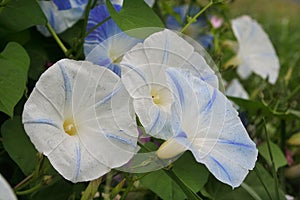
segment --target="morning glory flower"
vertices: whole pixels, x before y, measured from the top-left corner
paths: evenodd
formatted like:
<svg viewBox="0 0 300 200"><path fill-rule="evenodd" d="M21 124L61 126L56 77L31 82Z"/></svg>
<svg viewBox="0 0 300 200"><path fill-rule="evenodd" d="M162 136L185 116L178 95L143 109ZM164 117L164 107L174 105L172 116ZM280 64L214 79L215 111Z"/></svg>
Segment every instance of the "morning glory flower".
<svg viewBox="0 0 300 200"><path fill-rule="evenodd" d="M11 187L2 175L1 173L0 175L0 191L1 197L0 195L0 200L17 200L17 198Z"/></svg>
<svg viewBox="0 0 300 200"><path fill-rule="evenodd" d="M205 164L211 173L219 180L234 187L238 187L241 184L248 173L248 171L254 168L258 153L255 143L251 140L240 119L237 112L233 107L230 101L218 90L192 74L189 70L184 70L176 68L168 68L166 72L170 87L176 100L171 107L172 122L172 128L174 135L161 145L157 152L158 157L162 159L169 159L187 150L192 152L197 162Z"/></svg>
<svg viewBox="0 0 300 200"><path fill-rule="evenodd" d="M213 87L218 88L218 79L214 72L206 62L202 55L196 52L193 46L186 41L171 30L165 29L165 30L155 33L146 38L143 43L139 43L124 55L120 64L122 71L122 80L131 97L133 97L133 103L135 111L145 129L148 134L158 138L167 139L172 135L172 133L170 124L171 116L170 110L174 100L170 89L168 85L166 76L164 72L167 67L171 66L177 68L187 69L196 76L210 84Z"/></svg>
<svg viewBox="0 0 300 200"><path fill-rule="evenodd" d="M48 1L40 0L38 2L46 17L48 21L53 28L56 33L61 33L75 24L84 14L85 8L88 2L88 0L63 0L65 1L58 0ZM37 28L42 34L46 36L50 36L50 34L46 27L42 25L38 25Z"/></svg>
<svg viewBox="0 0 300 200"><path fill-rule="evenodd" d="M150 7L154 7L153 6L155 2L155 0L144 0L146 4ZM114 4L121 5L122 7L123 3L123 0L111 0L111 3Z"/></svg>
<svg viewBox="0 0 300 200"><path fill-rule="evenodd" d="M86 58L86 60L102 66L104 66L110 69L120 76L121 72L119 65L121 58L124 53L132 48L139 40L129 36L120 29L111 18L100 26L93 31L85 38L84 47L84 51ZM108 18L110 15L105 4L102 4L97 6L91 10L89 15L87 27L87 31L91 30L94 27L100 22ZM115 9L118 11L122 8L119 4L114 4Z"/></svg>
<svg viewBox="0 0 300 200"><path fill-rule="evenodd" d="M241 78L245 79L249 77L252 72L260 76L264 79L268 77L268 81L272 84L276 82L278 75L280 66L279 61L273 46L268 36L257 22L248 16L242 16L232 20L232 26L233 32L237 39L239 44L238 51L236 59L236 63L238 64L237 72Z"/></svg>
<svg viewBox="0 0 300 200"><path fill-rule="evenodd" d="M73 182L87 181L95 179L107 173L113 168L120 167L129 161L136 151L136 145L138 134L136 127L135 117L129 95L122 84L118 76L104 67L98 66L86 61L77 61L64 59L57 62L42 74L24 107L23 116L23 122L25 130L38 151L46 155L55 169L65 178Z"/></svg>
<svg viewBox="0 0 300 200"><path fill-rule="evenodd" d="M209 34L206 33L207 25L207 24L206 20L204 16L200 16L197 20L197 21L191 24L184 33L189 36L196 40L200 43L207 49L207 48L211 48L213 44L213 36ZM174 8L174 12L178 14L180 18L180 21L177 21L175 17L170 15L171 16L168 16L166 20L166 24L167 28L178 31L180 31L187 22L187 16L191 16L192 17L197 14L200 10L200 8L194 5L192 7L186 4L184 5L178 6Z"/></svg>
<svg viewBox="0 0 300 200"><path fill-rule="evenodd" d="M228 85L226 88L225 93L226 95L239 98L245 99L249 99L249 96L247 92L238 80L239 79L234 78Z"/></svg>

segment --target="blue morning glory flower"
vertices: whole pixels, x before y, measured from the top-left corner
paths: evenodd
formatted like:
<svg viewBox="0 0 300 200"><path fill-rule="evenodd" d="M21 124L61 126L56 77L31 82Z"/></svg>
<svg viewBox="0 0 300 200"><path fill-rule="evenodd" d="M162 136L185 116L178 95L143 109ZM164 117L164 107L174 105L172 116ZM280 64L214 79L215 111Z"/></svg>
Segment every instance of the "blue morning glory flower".
<svg viewBox="0 0 300 200"><path fill-rule="evenodd" d="M196 40L203 45L206 49L211 48L212 48L213 44L213 36L207 33L205 33L205 28L207 25L207 23L204 16L200 16L197 20L196 22L192 23L184 33L189 36ZM178 14L179 16L179 21L177 21L175 17L170 15L171 16L168 16L166 20L166 24L167 28L178 31L180 31L187 22L186 16L193 16L199 12L200 8L193 5L193 6L186 5L182 5L174 8L174 12Z"/></svg>
<svg viewBox="0 0 300 200"><path fill-rule="evenodd" d="M140 40L134 38L129 36L120 29L112 19L110 19L90 33L85 39L84 48L84 52L87 60L94 63L99 65L104 66L110 69L120 76L121 72L119 65L119 63L124 53L131 49L134 45L140 41ZM87 32L94 27L100 22L106 19L110 16L105 4L101 4L92 9L89 16L87 27ZM117 11L121 10L121 6L115 4L114 6Z"/></svg>
<svg viewBox="0 0 300 200"><path fill-rule="evenodd" d="M41 0L37 2L39 2L40 6L44 13L48 21L53 28L56 33L61 33L75 24L84 14L85 8L88 2L88 0L73 0L59 1L61 0L47 1ZM50 36L50 34L46 27L42 25L38 25L37 28L42 34L46 36Z"/></svg>

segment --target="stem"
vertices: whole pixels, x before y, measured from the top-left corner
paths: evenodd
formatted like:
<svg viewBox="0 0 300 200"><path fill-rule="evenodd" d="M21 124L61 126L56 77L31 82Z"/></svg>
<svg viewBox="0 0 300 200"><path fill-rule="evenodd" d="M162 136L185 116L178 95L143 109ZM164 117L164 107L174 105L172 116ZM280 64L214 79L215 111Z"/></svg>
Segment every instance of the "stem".
<svg viewBox="0 0 300 200"><path fill-rule="evenodd" d="M241 187L245 190L256 200L262 200L262 198L256 193L257 192L253 190L250 186L245 183L243 183L242 182Z"/></svg>
<svg viewBox="0 0 300 200"><path fill-rule="evenodd" d="M24 191L16 191L16 194L19 195L25 195L30 194L36 191L42 187L43 185L42 181L41 183L40 183L29 189Z"/></svg>
<svg viewBox="0 0 300 200"><path fill-rule="evenodd" d="M88 200L93 199L93 198L97 192L99 186L102 181L102 177L99 178L95 180L91 181L90 182L83 194L81 198L81 200Z"/></svg>
<svg viewBox="0 0 300 200"><path fill-rule="evenodd" d="M269 154L271 160L272 166L272 172L274 177L275 185L274 183L275 188L273 189L275 189L276 199L279 200L279 195L278 184L278 180L276 171L275 167L274 160L271 150L268 134L266 126L266 123L264 119L263 118L264 124L264 128L266 136L267 143Z"/></svg>
<svg viewBox="0 0 300 200"><path fill-rule="evenodd" d="M33 177L34 173L31 174L24 179L14 187L14 190L18 190L18 189L27 185L32 177Z"/></svg>
<svg viewBox="0 0 300 200"><path fill-rule="evenodd" d="M61 49L66 56L68 57L72 57L72 55L68 55L68 50L64 45L56 33L48 21L46 25L46 26L48 30Z"/></svg>
<svg viewBox="0 0 300 200"><path fill-rule="evenodd" d="M206 11L209 7L213 5L213 3L211 0L206 6L195 15L192 19L188 20L188 23L182 28L180 32L183 33L191 24L195 22L200 15Z"/></svg>
<svg viewBox="0 0 300 200"><path fill-rule="evenodd" d="M105 200L109 200L110 198L110 192L112 180L112 174L111 172L107 174L106 177L106 182L104 188L104 192L105 196L104 198Z"/></svg>
<svg viewBox="0 0 300 200"><path fill-rule="evenodd" d="M89 14L93 0L88 0L88 3L86 7L84 15L85 15L84 20L83 26L83 30L82 33L85 33L87 27Z"/></svg>
<svg viewBox="0 0 300 200"><path fill-rule="evenodd" d="M108 17L106 18L100 22L98 23L87 32L86 33L84 36L84 39L86 37L100 26L104 23L110 19L112 18L110 17Z"/></svg>
<svg viewBox="0 0 300 200"><path fill-rule="evenodd" d="M299 93L300 89L300 85L299 85L290 93L292 94L290 94L282 100L282 102L286 102L287 101L295 95Z"/></svg>
<svg viewBox="0 0 300 200"><path fill-rule="evenodd" d="M126 190L125 190L123 195L121 196L120 200L125 200L125 199L130 191L134 183L134 180L130 179L130 181L128 183Z"/></svg>

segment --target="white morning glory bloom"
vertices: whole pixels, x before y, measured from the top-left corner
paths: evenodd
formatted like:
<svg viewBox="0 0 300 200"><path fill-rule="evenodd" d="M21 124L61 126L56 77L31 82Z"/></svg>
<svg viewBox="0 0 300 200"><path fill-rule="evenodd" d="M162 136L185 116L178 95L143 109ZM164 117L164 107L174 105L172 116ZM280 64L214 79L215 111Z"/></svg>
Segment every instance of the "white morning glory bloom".
<svg viewBox="0 0 300 200"><path fill-rule="evenodd" d="M218 89L213 87L192 74L189 70L183 70L169 67L166 71L170 86L176 100L172 106L172 128L175 135L161 145L157 152L158 157L162 159L168 159L176 156L186 150L190 150L193 154L197 162L205 164L208 169L217 179L234 187L238 187L241 184L248 173L248 171L254 168L258 153L255 143L251 140L249 136L231 103Z"/></svg>
<svg viewBox="0 0 300 200"><path fill-rule="evenodd" d="M242 85L238 80L239 79L234 78L228 85L226 88L225 93L226 95L239 98L245 99L249 99L249 96L247 92Z"/></svg>
<svg viewBox="0 0 300 200"><path fill-rule="evenodd" d="M232 20L232 26L233 32L237 39L239 44L237 56L237 62L238 66L237 71L241 78L246 79L253 72L258 75L265 79L268 77L268 81L272 84L276 82L278 75L280 66L279 61L273 46L268 36L257 22L248 16L242 16Z"/></svg>
<svg viewBox="0 0 300 200"><path fill-rule="evenodd" d="M110 171L111 168L119 167L128 162L135 153L138 134L136 127L135 117L129 95L122 84L119 77L109 70L103 67L95 65L87 61L76 61L67 59L63 59L56 63L43 73L31 94L24 107L23 116L23 122L25 130L38 151L47 156L54 167L63 177L73 182L87 181L95 179Z"/></svg>
<svg viewBox="0 0 300 200"><path fill-rule="evenodd" d="M120 29L111 18L100 26L93 31L85 38L84 47L84 51L86 58L86 60L102 66L104 66L110 69L120 76L121 72L119 65L120 60L124 53L128 51L136 44L142 40L139 40L129 36ZM91 30L94 27L100 22L108 18L110 15L105 4L102 4L97 6L93 9L90 12L87 27L87 31ZM114 4L115 9L118 11L122 8L119 4Z"/></svg>
<svg viewBox="0 0 300 200"><path fill-rule="evenodd" d="M88 2L88 0L63 0L65 1L58 0L54 0L48 1L40 0L38 2L46 17L48 21L53 28L56 33L61 33L75 24L84 14L85 8ZM50 34L46 27L42 25L38 25L37 28L42 34L46 36L50 36Z"/></svg>
<svg viewBox="0 0 300 200"><path fill-rule="evenodd" d="M10 185L9 184L2 175L1 173L0 175L0 200L17 200L17 198Z"/></svg>
<svg viewBox="0 0 300 200"><path fill-rule="evenodd" d="M196 76L212 85L214 87L218 87L218 79L213 70L208 65L203 57L195 51L194 47L172 31L165 29L165 30L155 33L145 39L143 43L138 44L125 54L120 64L122 71L122 80L127 90L133 98L133 103L135 111L139 118L147 133L155 137L165 139L169 138L172 134L170 123L171 116L170 109L173 102L172 92L169 87L167 81L166 76L164 72L166 68L170 66L176 68L188 69Z"/></svg>
<svg viewBox="0 0 300 200"><path fill-rule="evenodd" d="M155 2L155 0L144 0L146 4L150 7L154 7L153 6ZM111 0L112 5L113 4L120 5L122 6L123 4L123 0Z"/></svg>

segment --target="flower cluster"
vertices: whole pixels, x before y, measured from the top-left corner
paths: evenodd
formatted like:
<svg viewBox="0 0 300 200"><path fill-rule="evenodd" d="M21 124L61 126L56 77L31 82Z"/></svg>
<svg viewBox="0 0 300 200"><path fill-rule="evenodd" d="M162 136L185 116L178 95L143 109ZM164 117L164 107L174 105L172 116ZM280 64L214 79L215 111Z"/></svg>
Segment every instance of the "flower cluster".
<svg viewBox="0 0 300 200"><path fill-rule="evenodd" d="M61 175L72 182L89 181L102 176L114 168L131 167L130 163L139 155L138 136L138 128L136 124L135 114L149 137L160 139L164 141L154 154L155 159L162 161L171 160L178 157L187 150L191 151L197 162L204 164L217 179L234 187L238 187L242 183L249 171L254 168L258 152L255 144L250 138L231 102L226 97L219 89L220 80L207 60L207 56L204 50L199 51L187 37L174 31L167 29L160 30L143 39L137 39L128 35L119 28L110 17L105 4L101 3L91 10L88 21L87 31L94 30L86 37L84 45L85 61L77 61L69 59L62 59L49 68L40 78L25 105L23 113L23 123L26 131L37 150L47 156L54 167ZM56 1L51 1L51 5L57 6L52 14L76 10L76 17L59 25L64 27L56 29L58 33L71 25L82 16L82 11L87 2L81 1L75 5L73 1L63 3ZM239 25L238 21L233 21L233 29L240 43L238 55L239 60L245 57L245 62L250 60L243 51L251 44L243 42L251 33L244 34ZM121 10L122 2L112 2L117 11ZM101 26L93 30L97 24L108 18ZM239 66L239 71L245 70L246 65ZM270 50L268 46L260 52L264 53ZM276 77L270 75L270 79L273 83ZM167 20L171 23L172 19Z"/></svg>

